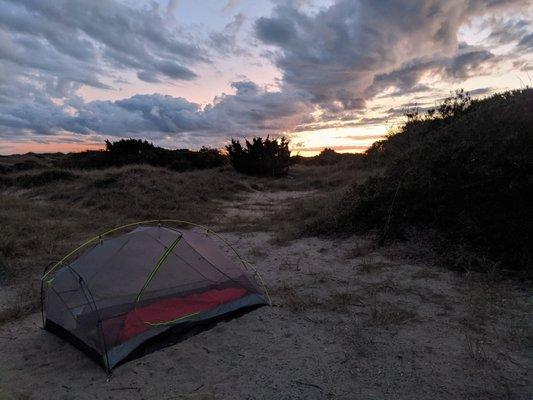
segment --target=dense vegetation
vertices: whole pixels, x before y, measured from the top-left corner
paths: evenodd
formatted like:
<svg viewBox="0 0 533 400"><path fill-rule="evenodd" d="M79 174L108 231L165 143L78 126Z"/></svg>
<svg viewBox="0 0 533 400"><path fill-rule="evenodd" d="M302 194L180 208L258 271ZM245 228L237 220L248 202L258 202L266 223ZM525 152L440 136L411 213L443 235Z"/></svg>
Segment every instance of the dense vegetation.
<svg viewBox="0 0 533 400"><path fill-rule="evenodd" d="M357 164L358 169L363 166L362 162L364 158L363 154L355 153L339 153L330 148L324 148L318 155L310 157L305 157L297 155L291 157L291 164L300 164L308 166L319 166L338 165L340 163L350 162L354 167Z"/></svg>
<svg viewBox="0 0 533 400"><path fill-rule="evenodd" d="M225 156L217 149L212 149L204 147L198 151L194 151L186 149L180 149L172 150L159 147L145 140L135 139L124 139L114 142L106 141L106 147L105 151L89 151L78 153L71 153L67 157L56 162L56 166L63 168L78 168L83 169L106 168L110 167L137 164L146 164L159 167L165 167L177 171L181 171L210 168L221 166L225 163Z"/></svg>
<svg viewBox="0 0 533 400"><path fill-rule="evenodd" d="M479 269L501 269L530 272L532 260L533 226L533 109L533 89L498 94L484 100L472 100L463 92L459 92L434 110L429 110L425 115L409 114L407 123L384 140L376 143L365 153L364 162L367 168L373 168L382 172L362 183L354 184L338 199L330 199L332 205L317 217L306 220L304 229L307 234L378 231L382 239L406 237L415 230L432 236L439 252L449 264L458 268Z"/></svg>
<svg viewBox="0 0 533 400"><path fill-rule="evenodd" d="M290 162L290 157L289 142L283 137L278 140L269 138L263 139L259 137L252 139L252 142L245 140L245 147L237 140L232 139L230 145L226 146L231 164L239 172L250 175L257 176L261 176L282 177L288 174Z"/></svg>

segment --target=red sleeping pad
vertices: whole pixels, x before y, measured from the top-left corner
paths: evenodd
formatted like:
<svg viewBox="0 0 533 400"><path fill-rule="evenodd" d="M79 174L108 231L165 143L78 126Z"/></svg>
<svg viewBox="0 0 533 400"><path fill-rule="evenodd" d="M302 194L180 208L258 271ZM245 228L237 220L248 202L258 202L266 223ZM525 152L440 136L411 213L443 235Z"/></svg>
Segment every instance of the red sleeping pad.
<svg viewBox="0 0 533 400"><path fill-rule="evenodd" d="M148 330L153 326L162 325L192 316L215 308L226 303L236 300L244 296L247 292L244 288L213 289L205 292L192 294L185 297L163 299L152 304L135 309L122 316L104 322L104 329L108 334L117 327L117 323L123 326L121 331L111 335L117 338L119 343L124 342Z"/></svg>

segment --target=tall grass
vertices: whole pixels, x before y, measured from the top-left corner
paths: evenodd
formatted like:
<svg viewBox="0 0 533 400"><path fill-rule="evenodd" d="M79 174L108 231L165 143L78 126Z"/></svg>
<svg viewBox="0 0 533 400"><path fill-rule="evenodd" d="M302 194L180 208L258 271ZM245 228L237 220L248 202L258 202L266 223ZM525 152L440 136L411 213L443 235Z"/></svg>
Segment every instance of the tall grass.
<svg viewBox="0 0 533 400"><path fill-rule="evenodd" d="M220 211L219 201L232 199L243 191L251 190L248 182L229 168L182 172L143 165L135 165L98 170L70 172L52 169L41 171L20 172L3 176L10 184L0 184L0 279L4 283L20 282L39 276L43 267L50 262L56 261L82 241L109 228L140 220L164 218L182 219L207 224L215 222Z"/></svg>

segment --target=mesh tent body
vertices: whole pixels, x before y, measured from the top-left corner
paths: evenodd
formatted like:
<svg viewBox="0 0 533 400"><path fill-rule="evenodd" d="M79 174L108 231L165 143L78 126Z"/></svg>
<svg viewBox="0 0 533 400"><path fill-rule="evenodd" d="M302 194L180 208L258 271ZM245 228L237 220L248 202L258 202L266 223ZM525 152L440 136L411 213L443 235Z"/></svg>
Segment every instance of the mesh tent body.
<svg viewBox="0 0 533 400"><path fill-rule="evenodd" d="M86 251L78 258L47 275L43 281L43 320L45 328L69 340L100 362L108 371L158 336L171 331L178 332L180 327L189 329L197 325L269 303L257 283L242 266L236 263L221 250L213 239L203 231L176 229L168 227L140 226L130 232L101 241Z"/></svg>

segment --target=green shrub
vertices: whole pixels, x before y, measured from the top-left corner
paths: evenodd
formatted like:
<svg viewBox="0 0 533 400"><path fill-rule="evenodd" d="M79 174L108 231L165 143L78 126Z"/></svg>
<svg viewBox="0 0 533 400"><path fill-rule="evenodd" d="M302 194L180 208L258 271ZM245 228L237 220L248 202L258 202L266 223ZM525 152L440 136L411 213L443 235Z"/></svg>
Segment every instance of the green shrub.
<svg viewBox="0 0 533 400"><path fill-rule="evenodd" d="M385 172L359 185L353 185L324 217L308 222L306 231L316 233L363 232L373 229L380 231L383 238L402 238L413 228L437 232L438 244L442 255L455 257L459 251L464 256L461 268L499 268L531 273L533 230L533 89L524 89L495 95L485 100L472 100L461 91L424 116L410 114L406 124L388 138L373 145L365 155L365 163L382 166Z"/></svg>
<svg viewBox="0 0 533 400"><path fill-rule="evenodd" d="M290 160L289 142L283 137L279 140L267 138L263 140L262 138L252 138L252 143L245 139L245 147L237 140L232 139L230 145L226 146L231 164L239 172L250 175L259 176L281 177L287 175L289 170Z"/></svg>

